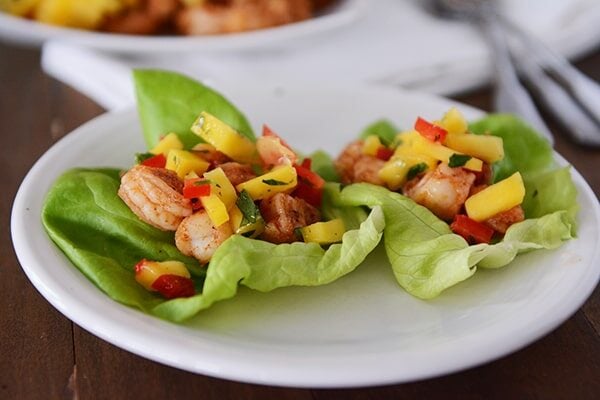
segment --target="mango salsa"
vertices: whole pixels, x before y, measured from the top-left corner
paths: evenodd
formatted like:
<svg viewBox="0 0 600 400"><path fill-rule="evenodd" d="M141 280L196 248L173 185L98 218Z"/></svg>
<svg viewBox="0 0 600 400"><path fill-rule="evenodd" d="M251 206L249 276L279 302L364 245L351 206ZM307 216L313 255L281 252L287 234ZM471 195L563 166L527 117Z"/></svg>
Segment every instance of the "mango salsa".
<svg viewBox="0 0 600 400"><path fill-rule="evenodd" d="M233 128L214 116L206 112L202 112L193 124L191 128L192 132L199 136L214 147L234 160L244 163L251 163L257 160L257 153L255 144L249 139L242 135Z"/></svg>
<svg viewBox="0 0 600 400"><path fill-rule="evenodd" d="M325 222L318 222L301 228L302 237L305 242L314 242L322 245L340 242L345 232L345 227L342 219L336 219Z"/></svg>
<svg viewBox="0 0 600 400"><path fill-rule="evenodd" d="M203 206L212 222L215 227L218 227L225 223L230 219L225 203L221 200L217 194L212 193L208 196L203 196L199 198Z"/></svg>
<svg viewBox="0 0 600 400"><path fill-rule="evenodd" d="M252 238L256 237L261 234L264 230L265 224L262 218L257 219L256 222L249 222L245 220L243 215L239 208L235 204L229 211L230 218L230 222L232 229L234 233L246 236Z"/></svg>
<svg viewBox="0 0 600 400"><path fill-rule="evenodd" d="M87 29L93 29L97 28L107 15L115 14L121 10L123 6L119 0L89 0L85 1L77 0L44 0L39 2L34 12L34 17L39 21L51 24L65 26Z"/></svg>
<svg viewBox="0 0 600 400"><path fill-rule="evenodd" d="M181 150L185 147L179 138L175 133L171 132L162 138L149 152L153 154L161 154L167 156L170 150Z"/></svg>
<svg viewBox="0 0 600 400"><path fill-rule="evenodd" d="M219 167L212 170L208 172L204 173L203 177L211 182L211 193L215 193L223 202L229 211L235 204L237 199L237 194L235 189L225 174L223 170Z"/></svg>
<svg viewBox="0 0 600 400"><path fill-rule="evenodd" d="M445 114L439 124L450 134L459 135L465 134L468 128L468 124L466 120L462 114L459 110L453 107Z"/></svg>
<svg viewBox="0 0 600 400"><path fill-rule="evenodd" d="M382 145L380 140L378 136L374 135L369 135L364 141L362 149L362 153L367 155L376 156L377 152L377 151Z"/></svg>
<svg viewBox="0 0 600 400"><path fill-rule="evenodd" d="M287 192L294 188L297 184L297 176L296 171L291 165L284 165L275 168L267 173L242 183L236 186L237 191L240 192L245 189L252 199L256 200L268 198L280 192Z"/></svg>
<svg viewBox="0 0 600 400"><path fill-rule="evenodd" d="M415 137L414 140L413 147L414 151L436 159L446 163L448 163L453 155L462 155L462 153L437 143L428 140L422 137ZM473 157L466 162L463 167L473 171L481 171L483 164L482 160Z"/></svg>
<svg viewBox="0 0 600 400"><path fill-rule="evenodd" d="M174 150L169 151L167 158L167 162L165 168L176 172L178 176L182 179L192 171L198 174L204 173L208 168L210 164L192 153L184 150Z"/></svg>
<svg viewBox="0 0 600 400"><path fill-rule="evenodd" d="M436 169L438 161L430 157L423 155L414 153L412 154L404 154L400 153L400 155L395 155L380 169L378 174L380 179L383 180L387 187L392 190L398 190L407 180L413 178L408 176L412 168L422 165L419 172Z"/></svg>
<svg viewBox="0 0 600 400"><path fill-rule="evenodd" d="M522 178L518 171L509 177L486 188L467 199L465 203L465 208L468 216L479 223L501 212L506 211L516 206L521 204L525 195L525 189Z"/></svg>
<svg viewBox="0 0 600 400"><path fill-rule="evenodd" d="M480 159L491 164L504 158L504 151L502 138L496 136L486 135L464 134L449 134L446 136L445 145L453 149L458 151Z"/></svg>

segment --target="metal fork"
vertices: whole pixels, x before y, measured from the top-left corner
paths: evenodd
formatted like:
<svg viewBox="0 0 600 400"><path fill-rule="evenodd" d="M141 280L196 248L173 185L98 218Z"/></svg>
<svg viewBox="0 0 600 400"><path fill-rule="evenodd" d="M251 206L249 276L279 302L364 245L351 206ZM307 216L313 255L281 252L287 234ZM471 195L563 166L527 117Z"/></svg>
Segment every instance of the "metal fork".
<svg viewBox="0 0 600 400"><path fill-rule="evenodd" d="M428 0L428 9L440 17L466 19L476 24L485 34L492 51L495 71L495 86L494 107L496 111L513 113L522 117L553 143L552 135L537 111L533 102L524 88L520 83L516 71L518 71L540 102L558 121L562 123L575 141L582 145L596 147L600 146L600 86L570 65L567 60L550 50L539 40L515 25L497 11L492 0ZM512 38L517 46L509 46L507 42L507 34Z"/></svg>

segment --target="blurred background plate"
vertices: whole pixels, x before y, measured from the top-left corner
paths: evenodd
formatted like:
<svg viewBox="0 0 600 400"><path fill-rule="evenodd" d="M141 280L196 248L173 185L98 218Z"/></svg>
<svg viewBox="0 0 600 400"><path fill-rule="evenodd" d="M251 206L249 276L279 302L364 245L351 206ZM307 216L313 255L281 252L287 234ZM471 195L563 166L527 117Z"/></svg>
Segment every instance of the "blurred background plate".
<svg viewBox="0 0 600 400"><path fill-rule="evenodd" d="M271 48L275 46L288 46L295 41L314 35L327 33L350 24L363 14L365 0L340 0L336 5L329 7L322 13L311 19L286 25L254 31L223 35L187 36L158 36L126 35L88 31L48 25L10 15L0 12L0 39L22 45L39 46L50 40L56 40L98 50L129 55L141 55L171 53L176 52L181 53L203 51L229 51Z"/></svg>

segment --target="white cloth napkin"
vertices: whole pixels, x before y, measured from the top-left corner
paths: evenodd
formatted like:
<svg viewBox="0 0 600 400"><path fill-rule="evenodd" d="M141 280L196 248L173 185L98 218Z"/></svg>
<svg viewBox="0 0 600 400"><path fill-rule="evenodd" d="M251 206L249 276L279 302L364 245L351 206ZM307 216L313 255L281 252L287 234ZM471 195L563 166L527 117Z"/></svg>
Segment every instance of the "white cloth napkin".
<svg viewBox="0 0 600 400"><path fill-rule="evenodd" d="M357 82L400 86L444 94L465 90L484 83L489 77L489 62L486 48L477 31L463 22L439 20L426 13L418 0L374 0L367 3L367 12L350 27L334 34L310 36L311 43L288 48L256 51L191 54L161 54L151 57L128 57L76 47L65 43L49 42L44 45L42 64L48 74L74 87L108 109L120 108L133 103L133 92L130 77L130 69L138 67L164 68L179 71L218 86L219 82L247 80L283 84L290 81L316 86L321 82L336 83L342 85ZM539 36L558 51L569 57L580 55L600 44L600 2L596 0L504 0L499 2L508 17Z"/></svg>

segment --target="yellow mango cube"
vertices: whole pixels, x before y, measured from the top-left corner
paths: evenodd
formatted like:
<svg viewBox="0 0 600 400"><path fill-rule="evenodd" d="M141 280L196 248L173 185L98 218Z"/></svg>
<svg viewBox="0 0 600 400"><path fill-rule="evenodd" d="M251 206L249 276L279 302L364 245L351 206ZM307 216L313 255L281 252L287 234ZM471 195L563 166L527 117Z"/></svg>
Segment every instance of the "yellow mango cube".
<svg viewBox="0 0 600 400"><path fill-rule="evenodd" d="M304 242L314 242L322 245L340 242L345 232L345 226L343 220L339 218L325 222L318 222L301 228L301 230Z"/></svg>
<svg viewBox="0 0 600 400"><path fill-rule="evenodd" d="M443 162L448 163L453 155L460 155L464 154L435 142L430 141L422 137L415 137L413 147L416 152L434 158ZM481 171L483 163L480 159L473 157L462 166L465 168L474 171Z"/></svg>
<svg viewBox="0 0 600 400"><path fill-rule="evenodd" d="M486 135L464 134L449 134L446 137L444 144L450 148L480 159L490 164L504 158L504 151L502 138L496 136Z"/></svg>
<svg viewBox="0 0 600 400"><path fill-rule="evenodd" d="M366 155L375 156L376 156L377 152L377 151L382 145L380 140L378 136L374 135L370 135L364 140L362 149L362 153Z"/></svg>
<svg viewBox="0 0 600 400"><path fill-rule="evenodd" d="M122 9L122 5L119 0L89 0L85 1L77 0L44 0L39 2L34 12L34 16L36 20L50 24L87 29L95 29L103 22L106 16L116 13Z"/></svg>
<svg viewBox="0 0 600 400"><path fill-rule="evenodd" d="M472 219L479 222L488 219L501 212L506 211L522 203L525 195L525 189L522 178L518 171L509 177L486 188L467 199L465 203L465 208L468 216Z"/></svg>
<svg viewBox="0 0 600 400"><path fill-rule="evenodd" d="M211 184L211 193L216 193L226 206L228 210L232 208L235 204L237 199L237 194L235 189L225 174L223 170L219 167L207 172L203 175L205 179L210 180Z"/></svg>
<svg viewBox="0 0 600 400"><path fill-rule="evenodd" d="M206 112L202 112L193 124L191 128L192 132L199 136L214 147L234 160L245 163L251 163L258 159L256 147L252 141L238 132L236 130L214 116Z"/></svg>
<svg viewBox="0 0 600 400"><path fill-rule="evenodd" d="M453 107L445 114L439 124L443 128L450 134L460 135L466 133L468 128L468 124L466 120L462 114L459 110Z"/></svg>
<svg viewBox="0 0 600 400"><path fill-rule="evenodd" d="M212 222L215 227L218 227L225 223L229 221L230 217L225 204L219 197L218 195L212 193L207 196L201 196L200 200L203 206Z"/></svg>
<svg viewBox="0 0 600 400"><path fill-rule="evenodd" d="M171 150L168 154L165 168L176 172L178 176L182 179L192 171L198 174L203 174L208 168L210 164L206 161L188 151L182 150Z"/></svg>
<svg viewBox="0 0 600 400"><path fill-rule="evenodd" d="M153 154L164 154L166 157L171 150L180 150L184 148L184 145L176 134L172 132L163 137L149 152Z"/></svg>
<svg viewBox="0 0 600 400"><path fill-rule="evenodd" d="M267 173L242 183L236 186L237 191L240 192L245 189L252 199L256 200L268 198L280 192L288 192L297 186L297 176L296 171L291 165L283 165L275 168Z"/></svg>
<svg viewBox="0 0 600 400"><path fill-rule="evenodd" d="M411 131L407 131L399 133L396 137L395 141L397 145L395 152L395 155L408 154L414 154L414 146L415 138L422 136L415 130Z"/></svg>
<svg viewBox="0 0 600 400"><path fill-rule="evenodd" d="M421 172L429 170L433 170L437 166L438 160L421 154L411 153L413 154L402 154L397 156L393 156L378 172L379 178L384 181L387 187L392 190L397 190L409 179L408 175L410 170L420 164L424 164L424 168Z"/></svg>
<svg viewBox="0 0 600 400"><path fill-rule="evenodd" d="M40 0L0 0L0 11L4 11L14 15L25 16L32 12L37 5L42 1Z"/></svg>

